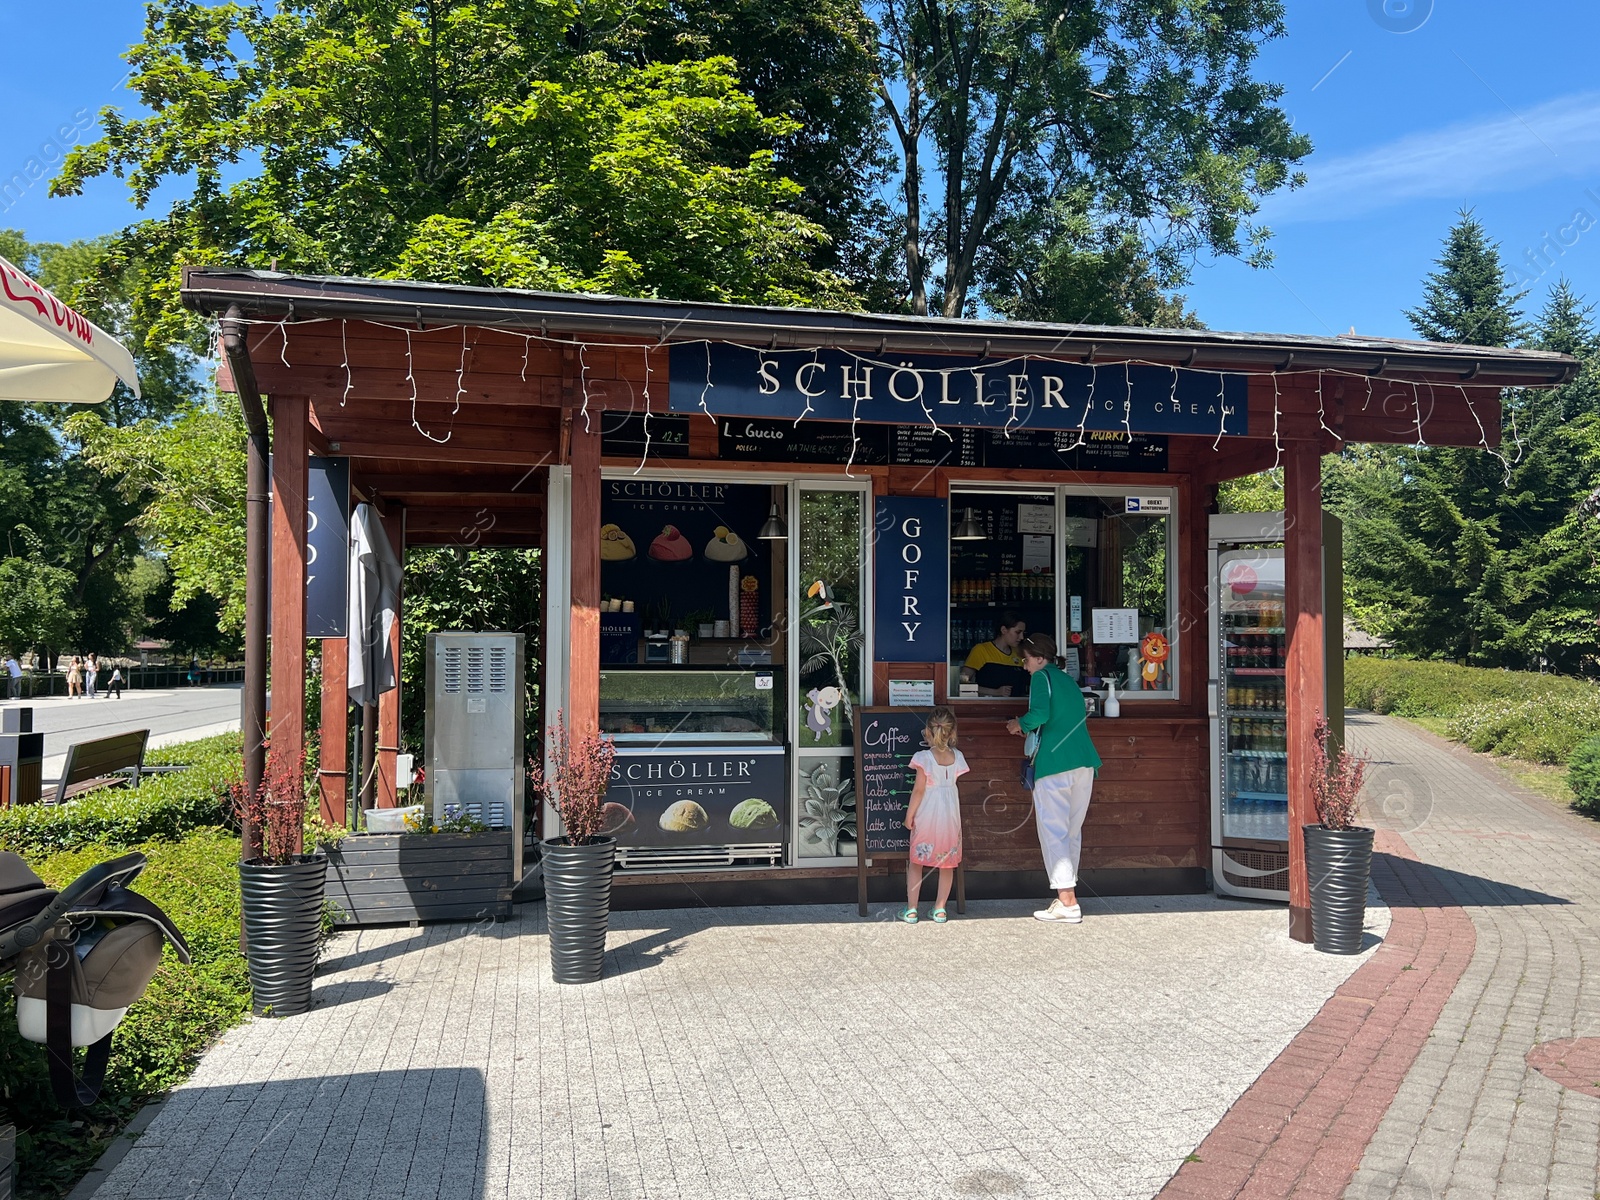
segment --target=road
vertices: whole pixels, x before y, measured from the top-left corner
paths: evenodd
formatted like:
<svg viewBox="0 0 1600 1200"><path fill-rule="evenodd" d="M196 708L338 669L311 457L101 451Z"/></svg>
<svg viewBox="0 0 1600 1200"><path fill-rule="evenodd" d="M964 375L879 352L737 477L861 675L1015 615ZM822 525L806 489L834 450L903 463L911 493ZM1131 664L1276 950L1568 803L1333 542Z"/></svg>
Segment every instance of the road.
<svg viewBox="0 0 1600 1200"><path fill-rule="evenodd" d="M151 748L239 729L241 694L240 684L165 690L124 690L122 699L58 697L4 702L3 708L33 707L33 730L45 733L43 775L46 785L58 778L68 749L73 743L143 728L149 728Z"/></svg>

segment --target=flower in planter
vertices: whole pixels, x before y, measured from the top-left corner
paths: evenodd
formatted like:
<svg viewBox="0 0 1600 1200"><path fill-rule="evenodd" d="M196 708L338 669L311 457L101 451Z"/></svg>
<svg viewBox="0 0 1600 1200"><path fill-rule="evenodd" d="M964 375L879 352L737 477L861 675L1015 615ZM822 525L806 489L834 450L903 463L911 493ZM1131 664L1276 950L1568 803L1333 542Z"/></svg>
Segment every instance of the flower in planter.
<svg viewBox="0 0 1600 1200"><path fill-rule="evenodd" d="M1342 745L1330 756L1331 727L1325 716L1319 714L1315 727L1315 748L1312 765L1311 781L1315 805L1320 823L1332 832L1353 829L1366 772L1371 763L1370 757L1354 755Z"/></svg>

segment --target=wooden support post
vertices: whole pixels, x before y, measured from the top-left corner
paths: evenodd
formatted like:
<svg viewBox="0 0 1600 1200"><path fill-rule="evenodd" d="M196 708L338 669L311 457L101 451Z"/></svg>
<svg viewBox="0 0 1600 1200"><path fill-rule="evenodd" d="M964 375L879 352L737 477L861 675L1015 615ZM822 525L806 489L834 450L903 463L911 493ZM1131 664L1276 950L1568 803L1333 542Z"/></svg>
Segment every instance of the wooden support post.
<svg viewBox="0 0 1600 1200"><path fill-rule="evenodd" d="M1286 616L1289 637L1286 677L1287 720L1290 937L1304 943L1312 940L1309 885L1302 827L1317 821L1311 784L1316 722L1325 700L1324 661L1323 562L1319 445L1314 439L1288 442L1285 453L1285 538Z"/></svg>
<svg viewBox="0 0 1600 1200"><path fill-rule="evenodd" d="M292 764L300 761L305 749L306 612L307 510L308 476L307 428L310 407L306 396L273 396L272 401L272 438L271 655L270 763ZM299 837L296 829L293 851L300 852Z"/></svg>
<svg viewBox="0 0 1600 1200"><path fill-rule="evenodd" d="M323 638L322 643L321 709L320 714L319 810L323 822L345 827L348 819L347 807L349 755L348 638Z"/></svg>
<svg viewBox="0 0 1600 1200"><path fill-rule="evenodd" d="M269 584L271 543L271 520L268 434L263 432L247 437L245 628L242 715L244 786L249 795L257 794L263 782L267 731L266 697L267 693L270 608ZM254 822L241 822L241 858L247 862L261 856L262 832Z"/></svg>
<svg viewBox="0 0 1600 1200"><path fill-rule="evenodd" d="M597 410L586 417L579 412L571 416L570 448L571 484L571 519L570 542L571 570L567 721L569 731L576 736L598 732L598 720L601 480L600 475L600 418Z"/></svg>
<svg viewBox="0 0 1600 1200"><path fill-rule="evenodd" d="M403 588L396 606L396 617L391 631L389 652L395 665L397 683L395 687L379 696L376 755L377 791L376 807L390 808L399 806L397 778L397 759L400 738L402 689L398 682L401 663L401 638L404 616ZM405 558L405 507L390 503L382 517L382 525L397 558L403 566ZM598 546L598 530L595 535Z"/></svg>

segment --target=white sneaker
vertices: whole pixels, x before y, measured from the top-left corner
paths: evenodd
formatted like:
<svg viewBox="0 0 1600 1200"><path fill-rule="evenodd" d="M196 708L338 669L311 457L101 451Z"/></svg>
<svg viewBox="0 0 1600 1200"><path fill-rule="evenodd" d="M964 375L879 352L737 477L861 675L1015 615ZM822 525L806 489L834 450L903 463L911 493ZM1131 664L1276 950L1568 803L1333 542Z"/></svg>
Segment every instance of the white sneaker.
<svg viewBox="0 0 1600 1200"><path fill-rule="evenodd" d="M1069 906L1063 904L1057 897L1051 903L1047 909L1035 911L1033 915L1035 919L1048 922L1082 923L1082 907L1077 904Z"/></svg>

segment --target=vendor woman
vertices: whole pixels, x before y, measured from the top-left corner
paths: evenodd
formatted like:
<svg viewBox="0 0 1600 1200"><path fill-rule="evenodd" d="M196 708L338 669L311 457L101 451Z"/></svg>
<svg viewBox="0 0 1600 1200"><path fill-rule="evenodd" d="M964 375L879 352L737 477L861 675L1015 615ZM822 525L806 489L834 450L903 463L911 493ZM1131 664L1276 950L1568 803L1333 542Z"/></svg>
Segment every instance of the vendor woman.
<svg viewBox="0 0 1600 1200"><path fill-rule="evenodd" d="M1002 610L998 617L997 631L992 639L980 643L971 649L961 669L960 678L963 683L976 684L980 695L993 696L1025 695L1027 677L1018 647L1027 633L1025 620L1013 610Z"/></svg>

